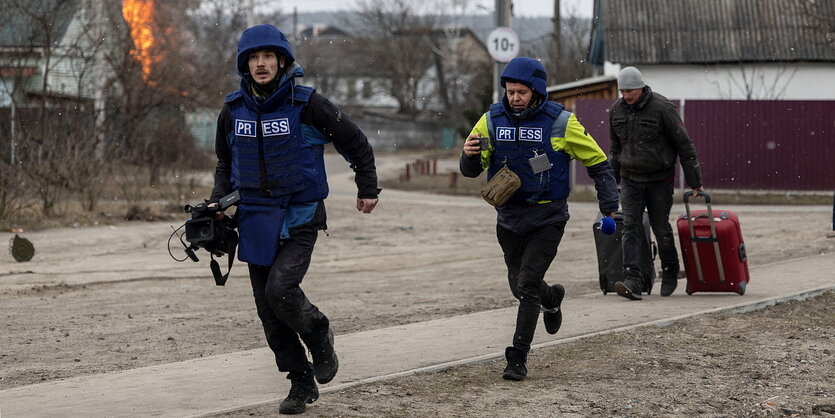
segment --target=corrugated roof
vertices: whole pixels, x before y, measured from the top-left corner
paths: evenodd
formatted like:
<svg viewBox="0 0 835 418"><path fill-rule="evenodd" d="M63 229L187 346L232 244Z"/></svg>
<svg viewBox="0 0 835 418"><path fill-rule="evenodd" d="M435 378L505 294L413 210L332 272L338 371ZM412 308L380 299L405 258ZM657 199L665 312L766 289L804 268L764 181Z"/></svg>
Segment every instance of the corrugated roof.
<svg viewBox="0 0 835 418"><path fill-rule="evenodd" d="M604 4L602 21L605 26L605 59L615 63L638 64L671 64L684 63L817 61L830 62L835 61L835 45L831 23L835 18L833 0L602 0Z"/></svg>
<svg viewBox="0 0 835 418"><path fill-rule="evenodd" d="M43 47L47 41L58 42L64 34L79 6L79 0L33 0L25 2L19 2L20 6L16 5L6 5L2 12L4 15L0 20L0 47L15 47L22 48ZM49 34L44 29L44 24L50 25Z"/></svg>

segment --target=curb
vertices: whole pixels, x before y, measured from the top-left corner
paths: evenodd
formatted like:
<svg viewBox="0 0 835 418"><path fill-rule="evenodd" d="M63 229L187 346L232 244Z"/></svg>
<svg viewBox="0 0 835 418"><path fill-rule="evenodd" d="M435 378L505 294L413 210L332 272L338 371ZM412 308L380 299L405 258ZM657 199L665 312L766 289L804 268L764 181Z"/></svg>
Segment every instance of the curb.
<svg viewBox="0 0 835 418"><path fill-rule="evenodd" d="M835 290L835 284L793 294L750 302L745 302L730 306L717 308L639 324L635 324L543 343L532 345L531 349L540 349L575 342L586 338L622 332L644 327L657 326L668 326L680 321L697 316L718 313L723 313L739 314L757 311L783 303L794 301L804 301L821 295L829 291ZM478 363L502 358L504 353L493 353L409 370L345 383L320 390L322 394L337 392L355 386L379 382L426 372L434 372L457 366Z"/></svg>

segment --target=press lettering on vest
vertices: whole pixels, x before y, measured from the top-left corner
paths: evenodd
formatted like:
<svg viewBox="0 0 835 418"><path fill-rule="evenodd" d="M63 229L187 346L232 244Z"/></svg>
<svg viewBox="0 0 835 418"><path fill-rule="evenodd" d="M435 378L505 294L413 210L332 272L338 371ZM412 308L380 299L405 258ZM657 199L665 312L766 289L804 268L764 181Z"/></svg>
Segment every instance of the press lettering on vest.
<svg viewBox="0 0 835 418"><path fill-rule="evenodd" d="M515 128L509 127L496 127L496 133L497 137L495 138L499 141L515 141Z"/></svg>
<svg viewBox="0 0 835 418"><path fill-rule="evenodd" d="M237 136L254 137L256 136L255 128L257 123L255 121L236 119L235 122L235 133Z"/></svg>
<svg viewBox="0 0 835 418"><path fill-rule="evenodd" d="M520 127L519 130L519 137L520 141L542 142L543 132L542 128Z"/></svg>
<svg viewBox="0 0 835 418"><path fill-rule="evenodd" d="M279 118L281 119L266 120L262 122L262 128L263 136L270 136L285 135L290 134L290 126L288 118Z"/></svg>

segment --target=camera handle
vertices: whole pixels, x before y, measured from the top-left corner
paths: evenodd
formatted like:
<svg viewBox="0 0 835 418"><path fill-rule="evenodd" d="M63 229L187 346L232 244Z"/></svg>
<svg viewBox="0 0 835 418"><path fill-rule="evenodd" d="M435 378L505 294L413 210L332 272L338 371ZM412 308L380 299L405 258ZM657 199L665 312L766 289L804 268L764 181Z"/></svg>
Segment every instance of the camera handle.
<svg viewBox="0 0 835 418"><path fill-rule="evenodd" d="M188 257L190 259L195 262L198 262L199 260L194 251L197 248L192 245L190 245L184 249L184 251Z"/></svg>
<svg viewBox="0 0 835 418"><path fill-rule="evenodd" d="M228 268L226 274L222 274L218 263L214 258L214 254L211 254L210 268L213 274L217 286L224 286L229 276L236 253L236 249L238 244L238 234L234 230L230 230L228 239L227 240L227 246ZM186 251L188 255L188 249ZM191 253L193 256L193 251Z"/></svg>

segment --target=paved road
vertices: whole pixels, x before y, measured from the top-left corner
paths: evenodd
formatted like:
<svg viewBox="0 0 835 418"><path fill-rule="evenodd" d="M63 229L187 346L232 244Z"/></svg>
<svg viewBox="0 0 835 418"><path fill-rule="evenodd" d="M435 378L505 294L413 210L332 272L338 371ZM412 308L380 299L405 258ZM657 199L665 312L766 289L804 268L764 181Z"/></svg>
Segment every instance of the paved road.
<svg viewBox="0 0 835 418"><path fill-rule="evenodd" d="M113 373L75 378L0 391L0 416L9 417L83 416L87 417L148 416L182 417L204 415L273 401L288 389L286 381L275 374L263 372L272 362L272 354L265 348ZM756 309L781 301L805 298L835 287L835 253L756 267L751 268L752 281L744 297L733 294L696 294L689 297L681 291L670 297L648 296L641 302L630 302L613 295L588 294L566 300L564 326L557 335L552 336L538 329L534 349L596 334L644 325L668 322L698 314L728 310ZM337 336L336 346L341 357L341 369L335 380L322 388L323 392L336 391L351 385L501 356L513 332L514 307L376 330Z"/></svg>
<svg viewBox="0 0 835 418"><path fill-rule="evenodd" d="M265 348L118 372L80 377L0 391L0 417L75 416L197 416L269 402L286 393L286 381L274 370L272 354ZM670 298L650 296L641 302L630 302L613 295L603 296L598 292L568 297L564 305L566 314L562 331L553 337L538 329L535 348L631 327L676 320L683 317L728 309L752 309L782 300L800 298L835 287L835 253L751 267L752 281L745 296L730 294L699 294L688 296L681 290ZM350 385L500 356L513 332L514 307L338 336L336 343L343 367L335 380L323 388L323 392L340 390ZM185 264L174 268L159 237L168 235L169 223L150 223L139 226L131 225L85 229L84 235L72 228L48 230L29 235L39 243L37 258L26 264L6 263L0 254L0 272L5 290L43 285L73 284L153 278L206 276L205 264ZM382 202L421 202L420 208L445 208L456 213L472 212L489 219L491 209L478 199L385 190ZM350 173L332 156L328 158L334 205L349 206L353 197ZM591 217L596 204L573 205L584 235L591 229L582 216ZM397 170L403 165L403 160L380 158L380 171ZM757 207L757 212L772 211L778 219L783 211L796 211L797 207ZM84 258L67 258L61 249L83 247ZM345 269L338 259L325 260L327 269ZM471 261L449 261L466 269ZM493 239L481 244L496 251ZM813 207L814 214L826 212L829 208ZM9 234L0 232L0 241L7 242ZM769 233L760 227L752 237ZM412 263L424 263L418 253ZM135 240L125 240L125 234L131 234ZM369 359L368 352L377 353Z"/></svg>

